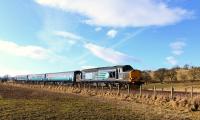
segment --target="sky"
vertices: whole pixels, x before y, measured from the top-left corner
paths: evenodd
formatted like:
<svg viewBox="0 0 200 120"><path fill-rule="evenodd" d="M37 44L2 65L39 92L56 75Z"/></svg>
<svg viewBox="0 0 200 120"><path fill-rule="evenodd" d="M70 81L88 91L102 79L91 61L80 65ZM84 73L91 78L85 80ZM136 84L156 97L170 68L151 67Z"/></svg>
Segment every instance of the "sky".
<svg viewBox="0 0 200 120"><path fill-rule="evenodd" d="M0 75L10 74L11 75L37 73L42 73L66 71L76 70L95 67L130 64L134 69L147 70L153 70L164 67L169 68L176 66L182 66L186 64L196 66L200 65L198 52L200 51L200 42L199 38L200 34L200 0L0 0Z"/></svg>

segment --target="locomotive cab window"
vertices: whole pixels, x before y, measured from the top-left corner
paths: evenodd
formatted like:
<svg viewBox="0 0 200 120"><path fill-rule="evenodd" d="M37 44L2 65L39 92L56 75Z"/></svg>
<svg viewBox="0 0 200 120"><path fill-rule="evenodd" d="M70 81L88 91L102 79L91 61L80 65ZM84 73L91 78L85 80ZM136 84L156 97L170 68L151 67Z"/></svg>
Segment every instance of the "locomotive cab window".
<svg viewBox="0 0 200 120"><path fill-rule="evenodd" d="M130 66L128 65L123 67L123 72L126 72L132 70L134 69Z"/></svg>
<svg viewBox="0 0 200 120"><path fill-rule="evenodd" d="M115 72L109 72L109 78L115 78Z"/></svg>

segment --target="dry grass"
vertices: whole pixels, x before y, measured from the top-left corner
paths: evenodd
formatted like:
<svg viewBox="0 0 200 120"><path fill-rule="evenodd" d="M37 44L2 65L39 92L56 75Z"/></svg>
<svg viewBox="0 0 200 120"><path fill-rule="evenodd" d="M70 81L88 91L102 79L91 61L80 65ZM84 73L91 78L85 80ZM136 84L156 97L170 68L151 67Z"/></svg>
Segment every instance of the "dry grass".
<svg viewBox="0 0 200 120"><path fill-rule="evenodd" d="M189 93L191 90L192 85L193 87L194 92L200 92L200 81L195 81L197 82L193 82L179 83L155 83L144 85L143 84L143 89L152 90L155 85L157 89L158 90L162 90L163 87L165 91L169 91L171 90L171 86L172 86L174 87L176 91L185 91L186 88Z"/></svg>
<svg viewBox="0 0 200 120"><path fill-rule="evenodd" d="M65 119L70 117L74 119L148 119L177 119L175 120L184 119L200 119L200 115L198 106L200 105L199 98L192 99L188 98L174 97L174 99L171 99L167 96L153 96L146 94L141 96L132 94L128 95L123 93L119 94L115 91L100 90L92 89L83 89L69 87L59 86L45 85L47 86L39 85L30 85L12 84L2 86L8 86L2 90L7 91L5 95L1 93L3 93L1 89L0 92L4 100L0 100L0 106L2 106L2 103L6 101L8 105L7 111L11 111L16 108L16 104L20 106L25 111L27 111L28 115L26 115L22 112L9 114L9 117L13 117L13 115L20 115L13 118L19 118L25 116L25 118L33 118L32 114L36 114L38 117L38 119L43 119L46 117L52 119ZM32 103L26 106L24 103ZM32 110L28 109L28 107L32 107ZM13 92L7 92L11 90ZM76 96L80 94L82 96ZM37 113L33 112L37 110ZM191 112L195 110L197 112Z"/></svg>
<svg viewBox="0 0 200 120"><path fill-rule="evenodd" d="M192 102L193 105L192 110L195 111L199 110L200 102L200 97L195 97Z"/></svg>
<svg viewBox="0 0 200 120"><path fill-rule="evenodd" d="M90 97L83 97L75 95L51 92L44 91L38 90L34 90L9 86L0 86L0 94L2 95L2 99L0 99L0 119L34 119L38 120L47 119L73 119L77 120L84 119L101 119L99 120L106 119L138 119L142 116L129 109L130 108L122 108L115 105L114 103L101 101L89 98ZM56 92L59 88L56 88Z"/></svg>

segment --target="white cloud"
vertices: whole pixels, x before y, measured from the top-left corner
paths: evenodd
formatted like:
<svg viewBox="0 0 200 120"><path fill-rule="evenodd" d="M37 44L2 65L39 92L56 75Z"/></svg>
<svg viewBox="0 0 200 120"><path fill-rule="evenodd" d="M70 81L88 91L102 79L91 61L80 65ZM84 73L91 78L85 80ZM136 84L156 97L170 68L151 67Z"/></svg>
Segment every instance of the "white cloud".
<svg viewBox="0 0 200 120"><path fill-rule="evenodd" d="M118 64L130 62L137 62L141 60L136 59L133 57L120 52L114 50L113 48L117 47L119 45L115 44L110 48L106 48L92 43L88 40L84 38L73 33L62 31L57 31L53 33L55 34L55 35L66 38L69 38L75 41L75 42L79 41L83 47L87 49L89 52L85 53L87 54L84 54L77 59L79 61L79 65L80 65L84 66L86 62L85 59L85 57L89 55L89 53L90 52L96 56L97 57L103 60L114 64ZM131 38L135 36L137 34L133 34L133 36L131 36L125 39L123 39L123 43L126 40Z"/></svg>
<svg viewBox="0 0 200 120"><path fill-rule="evenodd" d="M180 55L184 53L184 51L182 50L174 50L171 52L175 55Z"/></svg>
<svg viewBox="0 0 200 120"><path fill-rule="evenodd" d="M51 51L47 49L37 46L27 45L29 46L22 46L17 44L13 42L8 41L0 40L0 52L9 54L17 56L26 57L36 59L42 60L43 59L48 59L50 57L51 53Z"/></svg>
<svg viewBox="0 0 200 120"><path fill-rule="evenodd" d="M175 42L170 44L170 47L173 49L181 49L186 46L186 43L181 41L177 41Z"/></svg>
<svg viewBox="0 0 200 120"><path fill-rule="evenodd" d="M116 30L112 29L107 32L107 36L112 37L110 38L114 38L117 34L118 32Z"/></svg>
<svg viewBox="0 0 200 120"><path fill-rule="evenodd" d="M107 48L100 46L90 43L86 43L88 44L85 44L85 48L87 49L93 54L99 58L104 60L105 61L106 61L113 64L120 64L127 63L131 61L133 61L135 62L140 61L131 56L129 56L125 54L114 50L110 48Z"/></svg>
<svg viewBox="0 0 200 120"><path fill-rule="evenodd" d="M177 60L172 56L170 56L166 58L167 62L172 65L176 65L177 64Z"/></svg>
<svg viewBox="0 0 200 120"><path fill-rule="evenodd" d="M100 27L98 27L94 29L96 30L94 31L98 32L102 30L102 28Z"/></svg>
<svg viewBox="0 0 200 120"><path fill-rule="evenodd" d="M183 49L186 45L186 43L181 41L178 41L171 43L170 46L172 50L172 53L175 55L180 55L184 52Z"/></svg>
<svg viewBox="0 0 200 120"><path fill-rule="evenodd" d="M73 13L77 13L84 16L85 20L84 21L88 24L100 26L121 27L134 27L155 26L160 26L172 24L179 22L182 20L186 19L191 17L191 12L185 9L178 7L172 7L167 4L169 3L159 0L35 0L38 4L64 10L64 11Z"/></svg>
<svg viewBox="0 0 200 120"><path fill-rule="evenodd" d="M54 34L60 36L70 39L79 40L83 38L73 33L64 31L55 31Z"/></svg>
<svg viewBox="0 0 200 120"><path fill-rule="evenodd" d="M57 36L62 37L66 39L68 43L72 45L78 42L79 41L80 43L80 41L84 43L85 42L87 42L83 39L85 38L82 38L82 37L70 32L62 31L56 31L53 33Z"/></svg>

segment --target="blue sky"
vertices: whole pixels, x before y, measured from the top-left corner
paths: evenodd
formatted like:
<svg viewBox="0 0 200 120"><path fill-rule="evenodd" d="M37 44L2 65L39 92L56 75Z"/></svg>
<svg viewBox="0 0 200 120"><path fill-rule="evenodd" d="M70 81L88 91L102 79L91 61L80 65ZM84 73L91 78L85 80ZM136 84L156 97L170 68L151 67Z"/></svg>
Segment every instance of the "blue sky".
<svg viewBox="0 0 200 120"><path fill-rule="evenodd" d="M200 56L197 54L200 49L199 33L200 29L200 2L196 0L91 0L16 0L2 0L0 4L0 75L9 74L13 75L17 74L38 73L54 72L88 68L90 67L107 66L122 64L131 64L134 68L143 70L148 69L154 70L161 67L165 67L169 68L178 65L191 64L189 65L199 66Z"/></svg>

